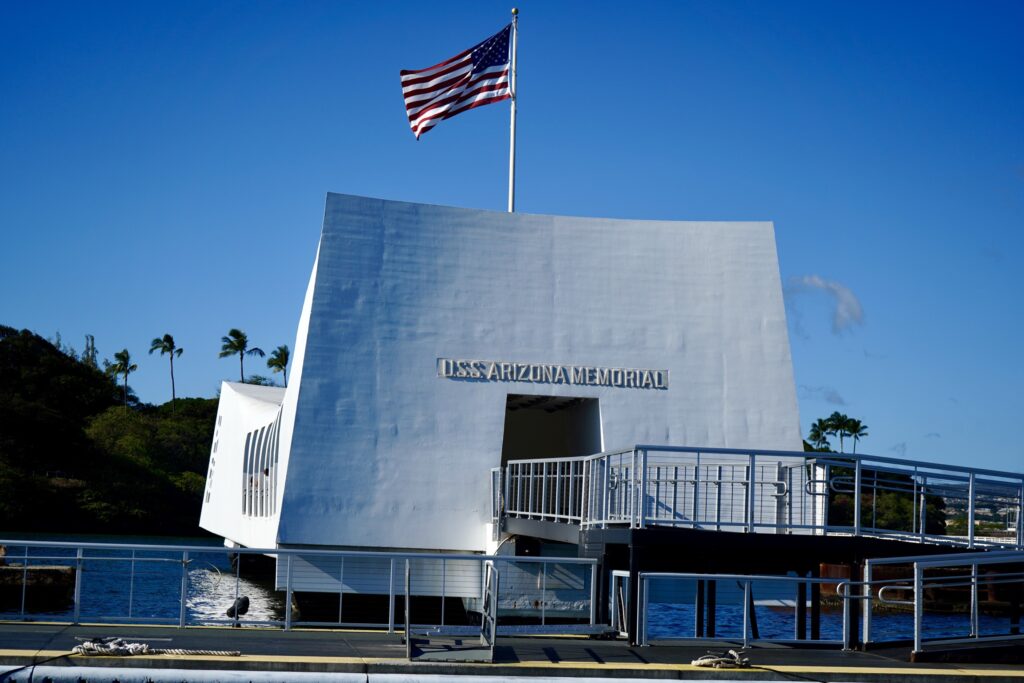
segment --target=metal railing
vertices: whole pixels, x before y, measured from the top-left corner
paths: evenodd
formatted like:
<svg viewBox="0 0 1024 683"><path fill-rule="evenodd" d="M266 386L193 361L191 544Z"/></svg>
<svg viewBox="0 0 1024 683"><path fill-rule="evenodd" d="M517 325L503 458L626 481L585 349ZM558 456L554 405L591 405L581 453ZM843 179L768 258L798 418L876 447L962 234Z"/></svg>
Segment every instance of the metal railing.
<svg viewBox="0 0 1024 683"><path fill-rule="evenodd" d="M852 646L852 614L848 594L849 582L843 579L772 575L639 572L635 592L625 591L631 599L637 599L636 620L636 642L645 647L651 642L652 593L661 592L659 602L669 604L674 610L673 633L663 633L660 638L712 641L736 641L747 647L754 641L778 643L813 643L839 646L849 650ZM830 618L822 638L820 598L823 588L831 588L831 593L843 603L841 620ZM618 594L616 588L628 579L628 572L613 572L613 594ZM686 620L693 624L692 631L679 633L678 629ZM613 623L625 605L612 604Z"/></svg>
<svg viewBox="0 0 1024 683"><path fill-rule="evenodd" d="M883 606L912 612L913 618L913 649L918 652L929 646L1024 638L1021 632L1021 614L1024 609L1024 552L991 550L986 552L897 557L868 560L865 564L861 597L867 605L863 615L864 643L874 643L910 635L903 632L882 637L876 633L874 608ZM943 633L937 635L934 621L940 617L945 621ZM887 568L888 578L878 578Z"/></svg>
<svg viewBox="0 0 1024 683"><path fill-rule="evenodd" d="M585 528L668 526L749 532L866 535L979 548L986 547L1024 548L1024 526L1020 523L1024 500L1024 474L872 456L858 455L639 445L635 448L579 457L510 461L492 481L492 508L503 516L573 524Z"/></svg>
<svg viewBox="0 0 1024 683"><path fill-rule="evenodd" d="M466 625L467 616L478 615L488 561L502 572L501 592L494 595L498 617L515 617L520 626L515 631L572 632L574 622L583 631L596 625L597 560L584 558L493 556L466 554L234 548L216 546L150 545L14 540L0 540L7 550L6 565L0 568L0 619L32 621L150 623L182 626L238 623L224 613L241 596L252 598L249 613L240 620L247 625L289 628L296 626L360 626L396 630L396 597L403 596L402 573L411 566L411 594L429 608L413 611L434 621L416 627ZM293 593L337 593L337 610L328 617L306 618L293 613ZM355 616L346 615L344 598L355 595L375 596L380 618L368 620L366 605L356 605ZM267 557L262 568L252 567L254 558ZM449 613L456 606L460 614Z"/></svg>

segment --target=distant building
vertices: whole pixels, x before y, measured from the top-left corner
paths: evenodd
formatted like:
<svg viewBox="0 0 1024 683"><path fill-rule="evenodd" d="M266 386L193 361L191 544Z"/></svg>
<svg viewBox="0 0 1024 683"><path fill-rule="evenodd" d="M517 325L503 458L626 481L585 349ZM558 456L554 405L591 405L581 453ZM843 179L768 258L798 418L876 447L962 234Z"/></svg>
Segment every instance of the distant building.
<svg viewBox="0 0 1024 683"><path fill-rule="evenodd" d="M222 391L200 525L232 543L252 547L307 546L484 552L492 549L490 471L509 460L580 455L642 443L800 451L802 444L773 227L769 222L693 222L617 220L487 212L328 194L321 240L301 312L287 390L225 382Z"/></svg>

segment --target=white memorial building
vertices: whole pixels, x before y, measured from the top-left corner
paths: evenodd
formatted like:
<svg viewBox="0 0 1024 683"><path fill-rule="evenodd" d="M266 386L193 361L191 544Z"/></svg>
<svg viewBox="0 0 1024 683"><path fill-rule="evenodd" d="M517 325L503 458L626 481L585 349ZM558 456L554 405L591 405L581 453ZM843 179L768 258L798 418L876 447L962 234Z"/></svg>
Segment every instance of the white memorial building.
<svg viewBox="0 0 1024 683"><path fill-rule="evenodd" d="M704 222L617 220L491 212L328 194L322 233L296 331L287 389L223 383L200 525L235 546L492 552L491 470L511 460L577 456L645 444L801 451L802 443L773 226L770 222Z"/></svg>

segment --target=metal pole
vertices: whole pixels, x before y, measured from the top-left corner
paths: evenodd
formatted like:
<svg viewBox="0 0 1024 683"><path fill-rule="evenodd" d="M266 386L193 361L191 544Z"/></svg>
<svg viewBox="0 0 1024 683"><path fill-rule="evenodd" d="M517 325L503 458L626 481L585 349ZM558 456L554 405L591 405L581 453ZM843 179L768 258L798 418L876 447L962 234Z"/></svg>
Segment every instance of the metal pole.
<svg viewBox="0 0 1024 683"><path fill-rule="evenodd" d="M920 652L922 639L921 634L922 629L924 592L923 585L923 570L915 561L914 568L914 584L913 588L914 602L914 652Z"/></svg>
<svg viewBox="0 0 1024 683"><path fill-rule="evenodd" d="M511 109L509 166L508 212L514 212L515 202L515 151L516 129L517 94L517 30L518 9L512 8L512 37L510 79Z"/></svg>
<svg viewBox="0 0 1024 683"><path fill-rule="evenodd" d="M971 593L970 600L971 636L976 638L980 637L979 618L978 587L978 563L971 564Z"/></svg>
<svg viewBox="0 0 1024 683"><path fill-rule="evenodd" d="M128 610L128 617L132 618L132 606L134 589L135 567L136 551L132 550L131 570L130 579L129 601Z"/></svg>
<svg viewBox="0 0 1024 683"><path fill-rule="evenodd" d="M234 605L237 605L240 592L240 569L242 561L242 555L236 551L235 554L235 566L236 572L234 598ZM233 626L238 626L239 616L236 608L234 612L233 622Z"/></svg>
<svg viewBox="0 0 1024 683"><path fill-rule="evenodd" d="M648 478L647 475L647 459L648 452L646 449L641 452L641 460L640 464L641 470L641 485L638 500L638 504L639 528L643 529L646 528L645 518L646 518Z"/></svg>
<svg viewBox="0 0 1024 683"><path fill-rule="evenodd" d="M755 507L756 503L755 478L756 480L755 467L755 455L751 453L748 457L749 466L748 479L748 487L747 532L753 533L756 516Z"/></svg>
<svg viewBox="0 0 1024 683"><path fill-rule="evenodd" d="M639 641L641 646L648 646L647 631L647 619L649 600L649 580L645 578L641 580L642 582L642 608L638 611L637 620L637 626L639 633Z"/></svg>
<svg viewBox="0 0 1024 683"><path fill-rule="evenodd" d="M920 493L920 518L919 534L922 543L926 534L927 508L926 492L927 484L927 477L922 476L922 479Z"/></svg>
<svg viewBox="0 0 1024 683"><path fill-rule="evenodd" d="M591 566L590 611L590 625L596 625L597 589L598 567L596 563ZM614 603L614 596L613 598L613 605Z"/></svg>
<svg viewBox="0 0 1024 683"><path fill-rule="evenodd" d="M79 624L81 603L81 589L83 565L83 549L78 547L76 555L76 568L74 594L74 609L73 624Z"/></svg>
<svg viewBox="0 0 1024 683"><path fill-rule="evenodd" d="M859 537L861 529L861 500L862 478L862 464L860 459L857 459L855 465L855 486L854 509L854 535Z"/></svg>
<svg viewBox="0 0 1024 683"><path fill-rule="evenodd" d="M750 631L749 627L750 621L751 591L751 581L747 580L744 584L744 595L743 622L742 626L743 630L743 648L749 648L750 642Z"/></svg>
<svg viewBox="0 0 1024 683"><path fill-rule="evenodd" d="M529 465L529 474L528 497L528 518L533 518L534 512L534 490L535 486L534 481L534 475L535 465L532 461Z"/></svg>
<svg viewBox="0 0 1024 683"><path fill-rule="evenodd" d="M388 633L394 634L395 601L394 578L394 558L390 558L389 581L389 612Z"/></svg>
<svg viewBox="0 0 1024 683"><path fill-rule="evenodd" d="M852 649L851 637L852 635L851 598L849 590L851 586L850 583L845 583L846 591L841 590L845 584L841 583L836 585L836 594L843 600L842 607L842 632L843 650L848 651Z"/></svg>
<svg viewBox="0 0 1024 683"><path fill-rule="evenodd" d="M545 604L546 600L546 579L548 562L544 562L542 565L541 590L540 604L541 610L541 624L542 626L546 624L546 608Z"/></svg>
<svg viewBox="0 0 1024 683"><path fill-rule="evenodd" d="M862 618L863 642L865 649L871 641L872 597L872 589L871 585L873 574L871 562L865 560L862 578L863 582L862 593L864 597L864 605Z"/></svg>
<svg viewBox="0 0 1024 683"><path fill-rule="evenodd" d="M967 522L968 530L968 547L973 549L975 541L975 498L976 494L975 479L975 473L971 472L969 475L969 487L968 518Z"/></svg>
<svg viewBox="0 0 1024 683"><path fill-rule="evenodd" d="M549 463L545 462L542 464L541 487L541 492L539 512L540 512L540 519L544 519L547 513L546 513L548 501L547 494L547 482L549 477L548 468Z"/></svg>
<svg viewBox="0 0 1024 683"><path fill-rule="evenodd" d="M629 515L629 524L630 528L638 528L638 519L635 513L635 489L637 485L637 452L635 448L631 453L631 458L629 468L629 476L628 489L624 489L625 496L620 499L619 509L622 516ZM619 479L624 484L626 483L623 477Z"/></svg>
<svg viewBox="0 0 1024 683"><path fill-rule="evenodd" d="M513 468L511 464L507 464L502 474L503 478L504 497L499 512L499 529L503 526L501 521L501 517L507 515L509 510L513 508L510 497L511 489L511 481Z"/></svg>
<svg viewBox="0 0 1024 683"><path fill-rule="evenodd" d="M801 581L797 585L797 596L795 602L795 640L805 640L807 636L806 623L807 593L806 583Z"/></svg>
<svg viewBox="0 0 1024 683"><path fill-rule="evenodd" d="M1017 536L1017 542L1016 544L1018 549L1024 549L1024 485L1023 483L1019 490L1016 522Z"/></svg>
<svg viewBox="0 0 1024 683"><path fill-rule="evenodd" d="M286 570L286 594L285 617L285 631L291 630L292 622L292 603L293 597L292 590L292 565L293 555L287 555ZM340 589L339 594L340 597Z"/></svg>
<svg viewBox="0 0 1024 683"><path fill-rule="evenodd" d="M179 627L184 627L186 623L188 582L188 575L187 570L189 562L189 552L184 550L182 554L181 585L181 596L179 616ZM240 564L241 558L238 559Z"/></svg>
<svg viewBox="0 0 1024 683"><path fill-rule="evenodd" d="M558 522L561 515L561 491L564 480L562 474L564 464L559 462L560 463L555 463L555 475L554 482L555 486L554 507L554 515L553 520Z"/></svg>
<svg viewBox="0 0 1024 683"><path fill-rule="evenodd" d="M343 606L344 584L344 576L345 560L344 556L340 558L339 577L339 594L338 617L338 621L339 625L343 623Z"/></svg>
<svg viewBox="0 0 1024 683"><path fill-rule="evenodd" d="M25 617L27 586L28 556L28 548L27 544L24 548L24 552L21 598L21 607L20 616ZM77 616L78 588L78 572L76 569L76 585L75 592L76 614Z"/></svg>
<svg viewBox="0 0 1024 683"><path fill-rule="evenodd" d="M692 518L691 528L697 528L700 516L700 455L698 452L696 463L694 466L693 487ZM673 506L673 515L675 512L675 507Z"/></svg>

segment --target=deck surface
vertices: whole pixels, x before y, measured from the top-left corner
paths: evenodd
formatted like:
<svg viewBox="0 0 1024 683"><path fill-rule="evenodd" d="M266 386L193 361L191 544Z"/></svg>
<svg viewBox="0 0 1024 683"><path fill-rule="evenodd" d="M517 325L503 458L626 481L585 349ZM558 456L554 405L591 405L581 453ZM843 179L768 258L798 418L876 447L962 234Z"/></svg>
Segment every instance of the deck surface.
<svg viewBox="0 0 1024 683"><path fill-rule="evenodd" d="M647 678L666 679L865 681L927 681L934 683L975 678L987 681L1024 681L1024 666L1017 664L972 664L910 663L908 647L896 647L866 652L842 652L836 649L800 648L778 645L760 645L748 651L752 669L712 670L690 666L690 661L709 652L739 647L729 640L714 644L679 641L632 648L622 640L601 640L584 637L499 637L494 663L459 663L435 661L407 661L402 635L371 631L335 630L279 630L260 628L178 628L130 625L78 625L39 623L0 623L0 681L4 667L29 665L296 672L439 674L443 675ZM119 637L155 648L168 648L240 651L242 656L154 655L127 657L82 657L69 652L85 638ZM475 646L474 637L453 645Z"/></svg>

